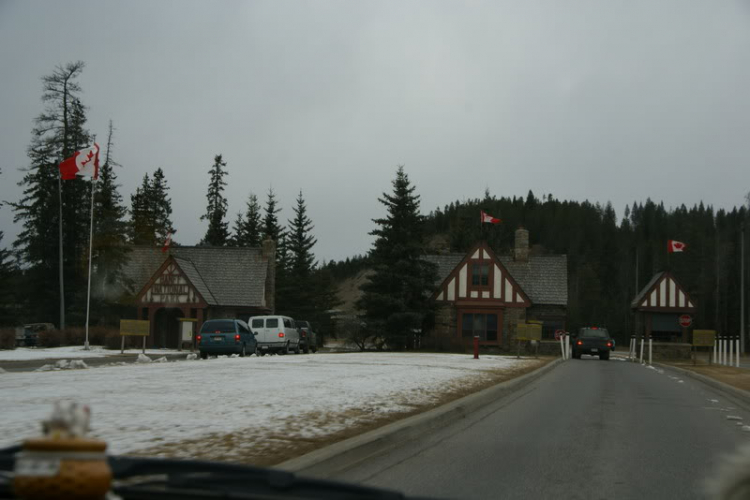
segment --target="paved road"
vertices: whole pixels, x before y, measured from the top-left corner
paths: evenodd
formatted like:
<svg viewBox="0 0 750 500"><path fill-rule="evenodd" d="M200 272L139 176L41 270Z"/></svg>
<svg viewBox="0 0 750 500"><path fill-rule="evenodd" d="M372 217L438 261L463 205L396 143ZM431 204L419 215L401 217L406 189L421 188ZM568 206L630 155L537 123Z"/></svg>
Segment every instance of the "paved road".
<svg viewBox="0 0 750 500"><path fill-rule="evenodd" d="M683 380L676 372L654 370L638 364L614 360L606 362L585 356L581 359L564 363L522 390L485 408L476 414L427 437L369 461L338 475L336 479L396 489L412 495L422 495L439 498L508 499L562 498L579 499L681 499L704 498L702 484L720 455L750 441L750 434L726 416L740 417L750 425L750 411L691 378Z"/></svg>

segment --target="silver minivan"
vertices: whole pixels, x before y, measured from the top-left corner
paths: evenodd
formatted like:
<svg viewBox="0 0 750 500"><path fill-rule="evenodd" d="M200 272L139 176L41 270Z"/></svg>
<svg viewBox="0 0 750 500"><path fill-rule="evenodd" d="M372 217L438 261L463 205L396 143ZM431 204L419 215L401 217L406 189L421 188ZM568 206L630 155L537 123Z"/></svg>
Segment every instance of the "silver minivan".
<svg viewBox="0 0 750 500"><path fill-rule="evenodd" d="M269 316L257 316L249 318L248 323L257 341L257 351L261 356L270 353L287 354L291 349L295 354L300 354L300 335L293 319L287 316L271 315Z"/></svg>

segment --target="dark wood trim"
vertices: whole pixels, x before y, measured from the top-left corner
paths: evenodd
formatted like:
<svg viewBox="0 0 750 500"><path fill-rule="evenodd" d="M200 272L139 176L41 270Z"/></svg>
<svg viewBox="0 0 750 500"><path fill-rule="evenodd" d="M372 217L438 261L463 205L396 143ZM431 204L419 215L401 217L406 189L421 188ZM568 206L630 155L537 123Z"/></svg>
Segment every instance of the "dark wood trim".
<svg viewBox="0 0 750 500"><path fill-rule="evenodd" d="M196 308L197 306L208 307L208 303L192 282L187 276L184 271L171 254L159 267L151 277L145 286L143 286L136 296L135 300L137 304L143 304L141 301L147 290L153 286L157 280L169 266L170 264L174 264L182 276L193 290L200 302L194 303ZM147 303L150 305L162 304L160 307L167 307L161 303Z"/></svg>
<svg viewBox="0 0 750 500"><path fill-rule="evenodd" d="M474 291L478 292L480 296L475 299L467 297L462 300L480 300L485 304L496 304L508 307L530 307L532 302L520 285L485 242L479 242L470 249L465 256L446 277L433 294L432 301L443 291L444 295L443 301L450 302L447 298L447 288L451 279L455 277L455 292L453 301L457 306L462 299L459 295L459 288L460 270L465 264L467 268L467 281L466 285L467 295ZM506 301L504 284L501 279L500 290L500 297L492 297L494 290L494 265L498 266L503 276L509 281L514 292L518 293L522 301L518 303ZM489 285L485 287L471 287L471 269L470 264L473 262L487 262L490 267ZM484 258L476 259L472 257L479 250L484 250ZM481 291L489 291L491 296L487 298L481 298Z"/></svg>

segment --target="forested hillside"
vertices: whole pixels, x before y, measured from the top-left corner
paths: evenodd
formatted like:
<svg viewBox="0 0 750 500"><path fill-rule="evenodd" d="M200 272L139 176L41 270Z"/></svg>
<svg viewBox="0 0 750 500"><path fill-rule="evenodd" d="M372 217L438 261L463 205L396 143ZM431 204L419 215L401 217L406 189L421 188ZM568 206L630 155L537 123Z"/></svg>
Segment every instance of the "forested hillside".
<svg viewBox="0 0 750 500"><path fill-rule="evenodd" d="M721 333L738 334L740 326L740 236L742 222L747 220L748 212L745 207L716 211L701 204L688 208L666 209L663 204L650 201L635 203L619 217L610 204L603 206L587 202L559 201L548 195L538 199L530 191L527 197L495 198L487 193L483 199L454 202L429 214L427 218L427 231L430 236L442 235L452 251L465 251L480 238L484 238L497 253L507 253L513 247L514 230L523 225L530 233L530 243L537 253L567 253L569 266L569 329L585 324L605 325L622 340L633 330L630 303L636 293L636 283L642 288L657 271L670 270L697 303L696 328L717 328ZM666 242L671 239L687 243L686 252L668 254ZM480 226L480 209L503 220L502 224Z"/></svg>

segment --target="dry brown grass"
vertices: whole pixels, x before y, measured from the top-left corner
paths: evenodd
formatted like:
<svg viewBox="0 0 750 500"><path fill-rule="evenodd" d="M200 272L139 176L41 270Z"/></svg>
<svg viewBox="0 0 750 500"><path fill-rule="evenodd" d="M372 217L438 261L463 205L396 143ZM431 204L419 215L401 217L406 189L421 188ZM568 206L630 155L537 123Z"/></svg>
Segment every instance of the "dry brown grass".
<svg viewBox="0 0 750 500"><path fill-rule="evenodd" d="M687 369L727 384L736 388L750 392L750 370L720 365L703 365L693 366L692 364L680 363L668 363L679 368Z"/></svg>
<svg viewBox="0 0 750 500"><path fill-rule="evenodd" d="M359 408L337 413L316 412L297 416L284 422L288 432L277 432L270 434L262 429L246 428L230 433L220 433L204 435L199 438L161 444L130 453L135 456L148 456L198 459L224 461L264 466L274 465L408 417L434 408L535 370L555 359L551 357L543 357L517 369L489 371L485 378L469 377L460 380L437 394L432 403L416 407L409 411L385 414L378 413L372 408ZM342 430L316 436L315 430L334 426ZM306 437L298 437L298 431L308 431Z"/></svg>

